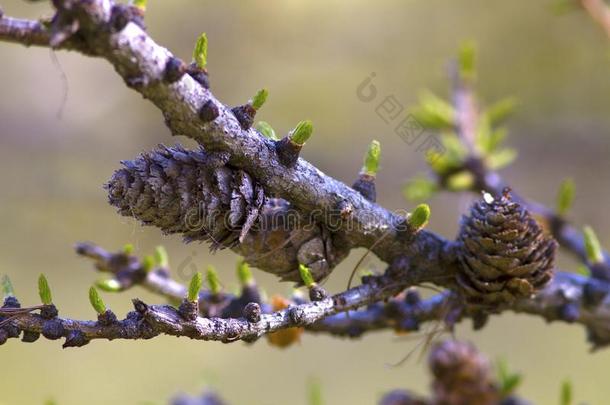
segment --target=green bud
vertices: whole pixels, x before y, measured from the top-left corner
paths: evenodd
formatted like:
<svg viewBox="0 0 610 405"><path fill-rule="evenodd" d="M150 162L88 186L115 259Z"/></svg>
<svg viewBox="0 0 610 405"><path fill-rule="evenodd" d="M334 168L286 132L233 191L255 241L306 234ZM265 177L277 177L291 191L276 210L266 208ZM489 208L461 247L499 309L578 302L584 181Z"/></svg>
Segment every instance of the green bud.
<svg viewBox="0 0 610 405"><path fill-rule="evenodd" d="M269 139L277 141L279 139L271 125L264 121L260 121L256 124L255 128L264 136Z"/></svg>
<svg viewBox="0 0 610 405"><path fill-rule="evenodd" d="M373 140L370 144L367 152L364 159L364 165L362 169L362 173L371 176L376 176L379 168L380 152L381 154L380 144L377 140Z"/></svg>
<svg viewBox="0 0 610 405"><path fill-rule="evenodd" d="M571 381L567 380L565 380L562 384L561 388L560 397L560 404L563 405L572 405L573 401L573 392L572 385Z"/></svg>
<svg viewBox="0 0 610 405"><path fill-rule="evenodd" d="M522 377L520 374L511 372L508 369L507 362L502 359L498 361L498 379L501 397L504 398L512 394L522 382Z"/></svg>
<svg viewBox="0 0 610 405"><path fill-rule="evenodd" d="M218 274L213 266L209 265L207 269L207 273L206 276L208 285L212 294L215 295L219 293L222 289L222 288Z"/></svg>
<svg viewBox="0 0 610 405"><path fill-rule="evenodd" d="M316 284L309 268L303 264L299 264L299 270L301 278L304 284L309 288L310 288Z"/></svg>
<svg viewBox="0 0 610 405"><path fill-rule="evenodd" d="M554 0L549 6L552 12L558 15L564 15L570 12L573 12L580 9L581 3L577 1L573 0Z"/></svg>
<svg viewBox="0 0 610 405"><path fill-rule="evenodd" d="M467 171L462 171L452 175L447 178L447 188L451 191L457 192L458 191L465 191L470 190L473 186L475 182L474 176L471 172Z"/></svg>
<svg viewBox="0 0 610 405"><path fill-rule="evenodd" d="M38 285L39 295L41 300L44 305L51 305L52 303L52 296L50 288L47 280L44 274L40 274L38 281Z"/></svg>
<svg viewBox="0 0 610 405"><path fill-rule="evenodd" d="M244 286L253 284L254 281L253 276L248 264L243 260L239 260L237 267L237 272L238 278L241 284Z"/></svg>
<svg viewBox="0 0 610 405"><path fill-rule="evenodd" d="M146 11L147 1L148 0L133 0L132 5L137 8L144 12Z"/></svg>
<svg viewBox="0 0 610 405"><path fill-rule="evenodd" d="M592 264L601 263L604 261L604 257L602 249L599 241L593 229L589 226L585 226L583 229L583 232L585 248L588 261L592 263Z"/></svg>
<svg viewBox="0 0 610 405"><path fill-rule="evenodd" d="M518 104L517 99L513 97L509 97L500 100L490 106L486 110L483 114L488 120L491 125L496 125L501 123L513 113L516 108Z"/></svg>
<svg viewBox="0 0 610 405"><path fill-rule="evenodd" d="M452 129L455 124L455 108L449 103L428 90L424 90L419 95L419 104L410 110L410 112L418 123L420 123L424 128L441 130L446 129Z"/></svg>
<svg viewBox="0 0 610 405"><path fill-rule="evenodd" d="M309 398L308 405L323 405L324 403L322 392L322 385L319 379L315 378L310 380L308 384L308 396Z"/></svg>
<svg viewBox="0 0 610 405"><path fill-rule="evenodd" d="M154 257L157 266L160 267L165 268L169 268L169 257L167 251L164 246L158 246L155 248Z"/></svg>
<svg viewBox="0 0 610 405"><path fill-rule="evenodd" d="M96 286L103 291L110 292L118 292L122 290L122 287L118 280L114 279L103 279L95 282L95 286Z"/></svg>
<svg viewBox="0 0 610 405"><path fill-rule="evenodd" d="M511 164L517 157L517 150L510 148L506 148L498 151L487 156L486 161L488 167L492 170L497 170L507 166Z"/></svg>
<svg viewBox="0 0 610 405"><path fill-rule="evenodd" d="M132 255L135 249L133 244L127 244L123 246L123 253L127 255Z"/></svg>
<svg viewBox="0 0 610 405"><path fill-rule="evenodd" d="M207 63L208 40L206 34L202 33L198 39L195 46L193 53L193 59L198 67L205 70Z"/></svg>
<svg viewBox="0 0 610 405"><path fill-rule="evenodd" d="M8 275L3 275L0 283L4 297L13 296L14 296L14 289L11 281Z"/></svg>
<svg viewBox="0 0 610 405"><path fill-rule="evenodd" d="M203 277L201 273L197 272L191 279L188 290L187 299L189 301L194 302L198 301L199 297L199 292L201 289L203 282Z"/></svg>
<svg viewBox="0 0 610 405"><path fill-rule="evenodd" d="M576 273L586 277L590 277L591 273L590 269L585 265L581 264L580 263L577 267Z"/></svg>
<svg viewBox="0 0 610 405"><path fill-rule="evenodd" d="M298 123L294 130L292 131L289 136L292 142L298 145L304 145L311 136L313 131L313 125L310 120L306 120Z"/></svg>
<svg viewBox="0 0 610 405"><path fill-rule="evenodd" d="M559 216L565 216L568 212L572 206L575 194L575 184L573 180L567 177L561 184L557 196L556 210Z"/></svg>
<svg viewBox="0 0 610 405"><path fill-rule="evenodd" d="M252 100L252 106L255 110L259 110L263 105L265 103L268 96L268 90L264 88L257 92Z"/></svg>
<svg viewBox="0 0 610 405"><path fill-rule="evenodd" d="M402 191L405 198L410 201L414 202L418 202L427 200L432 197L433 194L438 191L438 186L435 181L433 181L425 176L417 176L411 180L404 186Z"/></svg>
<svg viewBox="0 0 610 405"><path fill-rule="evenodd" d="M419 204L415 209L408 218L408 224L413 228L418 230L424 228L428 223L430 218L431 212L430 207L426 204Z"/></svg>
<svg viewBox="0 0 610 405"><path fill-rule="evenodd" d="M476 145L484 156L497 151L508 135L507 129L502 127L493 130L489 124L489 120L482 118L479 122L477 129Z"/></svg>
<svg viewBox="0 0 610 405"><path fill-rule="evenodd" d="M89 291L89 299L91 304L94 309L98 314L102 314L106 312L106 307L96 288L92 286Z"/></svg>
<svg viewBox="0 0 610 405"><path fill-rule="evenodd" d="M467 41L462 43L460 47L458 57L459 73L462 80L473 81L476 79L476 63L477 55L476 46L473 41Z"/></svg>
<svg viewBox="0 0 610 405"><path fill-rule="evenodd" d="M151 271L155 266L156 261L154 256L148 255L143 258L142 262L142 266L143 270L147 273Z"/></svg>

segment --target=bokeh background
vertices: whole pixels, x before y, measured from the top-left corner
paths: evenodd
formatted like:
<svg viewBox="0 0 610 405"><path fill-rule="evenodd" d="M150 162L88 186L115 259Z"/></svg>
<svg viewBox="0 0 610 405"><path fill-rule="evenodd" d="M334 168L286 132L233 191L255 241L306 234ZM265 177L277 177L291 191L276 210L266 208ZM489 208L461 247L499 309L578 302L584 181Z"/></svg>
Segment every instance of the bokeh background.
<svg viewBox="0 0 610 405"><path fill-rule="evenodd" d="M282 134L303 118L313 119L317 130L302 154L325 172L349 183L356 177L367 142L376 137L383 144L382 169L378 177L379 202L391 208L410 208L399 191L406 180L426 169L422 154L404 143L375 113L373 104L362 103L356 96L357 85L373 71L381 95L395 95L405 106L413 104L423 87L447 95L446 63L463 39L474 39L480 47L480 98L489 102L510 94L522 103L511 122L509 144L519 149L520 159L503 173L521 193L551 205L560 180L571 175L577 183L577 198L571 218L578 224L594 224L601 240L609 246L610 114L609 41L582 11L559 16L551 12L550 1L512 0L394 0L176 1L150 1L146 19L151 35L179 56L188 60L196 37L203 31L208 32L211 81L216 96L231 106L245 102L261 86L270 89L270 99L257 118L268 121ZM102 186L123 159L129 159L159 143L191 142L171 138L157 109L127 88L105 61L73 54L0 43L0 273L9 274L23 303L37 304L36 278L46 272L62 315L89 319L94 316L87 299L87 289L97 277L90 263L72 253L75 241L91 240L113 250L132 242L140 254L149 254L158 243L167 246L174 266L189 260L201 270L210 263L217 266L228 289L234 284L235 256L229 252L209 253L204 245L183 245L179 237L164 238L156 229L144 229L129 219L119 217L107 203ZM164 337L148 341L96 341L82 349L62 350L59 343L42 339L31 346L12 340L0 349L0 404L41 404L52 397L59 405L164 403L177 392L197 393L205 386L213 386L232 404L305 404L308 380L319 379L327 404L372 404L387 390L403 386L426 394L429 382L425 364L414 357L400 367L391 367L418 344L386 332L351 341L319 336L305 336L300 344L285 351L271 347L263 340L255 345L208 343ZM572 379L577 400L592 404L609 403L610 350L590 355L582 328L544 322L535 318L508 314L494 318L484 330L474 334L467 322L457 328L457 335L473 341L493 359L505 357L511 368L525 374L521 394L539 404L557 404L561 380ZM430 229L452 238L460 216L473 196L440 194L431 201L433 214ZM35 18L52 13L48 5L34 5L16 0L1 0L6 15ZM106 302L121 315L130 309L130 298L137 296L151 302L160 301L138 288L120 295L105 295ZM355 252L333 274L326 286L333 292L341 290L361 252ZM256 277L269 293L289 293L291 287L259 272ZM575 269L573 260L562 255L560 266ZM382 267L372 260L366 266Z"/></svg>

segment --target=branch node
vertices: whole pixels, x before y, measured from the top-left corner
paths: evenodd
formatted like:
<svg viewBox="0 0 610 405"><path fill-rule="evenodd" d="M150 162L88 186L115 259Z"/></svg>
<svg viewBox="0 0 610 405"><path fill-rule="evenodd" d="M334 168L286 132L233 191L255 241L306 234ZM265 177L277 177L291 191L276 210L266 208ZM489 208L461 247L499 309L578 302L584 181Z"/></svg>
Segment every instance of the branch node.
<svg viewBox="0 0 610 405"><path fill-rule="evenodd" d="M192 321L196 320L199 312L199 307L197 301L189 301L188 299L184 299L181 303L178 309L179 314L184 320Z"/></svg>
<svg viewBox="0 0 610 405"><path fill-rule="evenodd" d="M252 104L248 103L243 105L232 108L231 111L238 121L240 125L243 130L247 130L252 127L255 118L256 112Z"/></svg>
<svg viewBox="0 0 610 405"><path fill-rule="evenodd" d="M297 326L299 326L303 325L306 321L306 314L305 312L302 308L296 306L289 308L288 314L293 324Z"/></svg>
<svg viewBox="0 0 610 405"><path fill-rule="evenodd" d="M310 288L309 289L309 297L312 302L321 301L328 297L328 294L326 290L317 284L315 284Z"/></svg>
<svg viewBox="0 0 610 405"><path fill-rule="evenodd" d="M186 64L180 59L173 56L168 59L166 63L164 72L163 79L166 83L173 83L181 79L186 72L187 68Z"/></svg>
<svg viewBox="0 0 610 405"><path fill-rule="evenodd" d="M41 308L40 313L41 317L44 319L48 319L48 320L56 318L58 315L58 311L55 305L53 304L49 304L51 305L45 305Z"/></svg>
<svg viewBox="0 0 610 405"><path fill-rule="evenodd" d="M148 311L148 305L139 299L136 298L132 300L132 301L135 311L141 315L145 315Z"/></svg>
<svg viewBox="0 0 610 405"><path fill-rule="evenodd" d="M205 89L210 89L209 77L208 73L206 69L199 68L196 63L191 63L186 69L186 73L188 74Z"/></svg>
<svg viewBox="0 0 610 405"><path fill-rule="evenodd" d="M244 307L243 314L247 321L251 323L258 323L261 319L261 308L259 304L255 302L250 302Z"/></svg>
<svg viewBox="0 0 610 405"><path fill-rule="evenodd" d="M98 321L99 325L104 326L109 326L118 323L118 320L116 316L113 311L107 309L106 311L98 315Z"/></svg>
<svg viewBox="0 0 610 405"><path fill-rule="evenodd" d="M205 123L213 121L219 116L219 110L212 100L208 100L203 104L198 113L199 118Z"/></svg>
<svg viewBox="0 0 610 405"><path fill-rule="evenodd" d="M62 338L65 334L65 329L61 320L54 318L56 319L51 319L44 322L42 330L42 335L46 338L50 340L56 340Z"/></svg>
<svg viewBox="0 0 610 405"><path fill-rule="evenodd" d="M71 330L68 334L62 348L77 347L81 347L86 345L91 341L86 338L85 334L81 331L77 330Z"/></svg>
<svg viewBox="0 0 610 405"><path fill-rule="evenodd" d="M298 160L302 145L297 144L292 141L289 137L285 137L280 140L275 142L276 153L281 164L288 168L293 168Z"/></svg>
<svg viewBox="0 0 610 405"><path fill-rule="evenodd" d="M352 186L353 189L360 193L363 197L372 202L376 202L376 194L375 177L365 173L361 173L357 179Z"/></svg>

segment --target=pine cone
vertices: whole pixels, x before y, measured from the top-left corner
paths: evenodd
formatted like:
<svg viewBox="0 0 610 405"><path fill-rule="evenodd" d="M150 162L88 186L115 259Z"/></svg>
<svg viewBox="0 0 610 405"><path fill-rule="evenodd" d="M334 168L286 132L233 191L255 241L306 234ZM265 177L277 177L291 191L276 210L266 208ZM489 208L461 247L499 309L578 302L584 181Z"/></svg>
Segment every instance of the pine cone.
<svg viewBox="0 0 610 405"><path fill-rule="evenodd" d="M448 340L437 344L432 348L429 358L429 366L434 378L433 385L433 405L490 405L499 403L499 393L494 381L488 360L476 350L472 344L452 340Z"/></svg>
<svg viewBox="0 0 610 405"><path fill-rule="evenodd" d="M166 234L183 234L185 241L210 241L213 249L229 247L243 256L251 264L265 271L281 276L283 280L300 282L299 263L307 265L317 281L325 277L348 253L347 248L334 246L331 234L321 224L314 223L284 200L266 197L262 188L245 172L228 166L222 156L210 154L202 148L194 151L186 150L180 146L170 147L161 146L158 150L143 154L134 160L122 162L124 167L116 172L106 186L109 193L109 201L122 215L135 217L144 224L158 227Z"/></svg>
<svg viewBox="0 0 610 405"><path fill-rule="evenodd" d="M252 180L248 174L239 170L232 170L201 149L193 152L185 150L181 146L170 148L162 146L159 150L144 154L134 161L122 161L125 168L117 171L107 185L110 203L118 208L121 214L134 216L147 225L155 225L166 233L182 233L187 241L198 240L211 241L214 248L230 247L242 241L258 217L265 198L262 188Z"/></svg>
<svg viewBox="0 0 610 405"><path fill-rule="evenodd" d="M459 255L461 266L457 279L462 294L471 303L493 306L498 304L509 303L519 298L528 297L541 288L552 278L552 272L557 244L554 239L544 234L542 229L526 209L516 202L511 201L508 189L502 196L495 199L486 193L484 199L475 203L471 209L470 216L463 217L458 240L460 244Z"/></svg>

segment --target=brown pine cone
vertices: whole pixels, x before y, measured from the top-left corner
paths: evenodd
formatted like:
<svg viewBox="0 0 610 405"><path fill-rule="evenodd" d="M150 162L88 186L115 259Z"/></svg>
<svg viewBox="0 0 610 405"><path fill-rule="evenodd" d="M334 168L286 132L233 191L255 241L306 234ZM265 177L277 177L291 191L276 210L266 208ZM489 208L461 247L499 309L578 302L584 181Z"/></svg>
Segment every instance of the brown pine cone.
<svg viewBox="0 0 610 405"><path fill-rule="evenodd" d="M433 346L429 356L429 366L434 378L432 387L433 391L432 405L490 405L499 403L500 396L494 381L489 362L484 356L480 354L472 344L451 340L447 340Z"/></svg>
<svg viewBox="0 0 610 405"><path fill-rule="evenodd" d="M214 249L229 247L245 257L246 261L262 270L278 275L284 280L300 282L299 263L307 264L317 282L328 275L332 270L347 254L348 250L333 243L332 234L322 225L314 222L281 199L267 198L261 186L246 173L226 165L226 159L206 152L203 148L193 151L184 149L180 146L170 147L161 146L158 150L143 154L133 161L123 161L123 168L116 171L106 186L111 204L117 208L120 214L136 218L144 224L158 227L166 234L181 233L186 241L209 241Z"/></svg>
<svg viewBox="0 0 610 405"><path fill-rule="evenodd" d="M530 296L545 285L552 277L554 260L557 244L552 237L545 235L543 230L525 208L511 200L508 189L501 197L494 198L485 193L484 199L475 203L470 210L470 215L463 217L458 240L460 244L459 255L461 266L457 279L462 295L471 303L494 306L498 304L509 303L517 299Z"/></svg>

